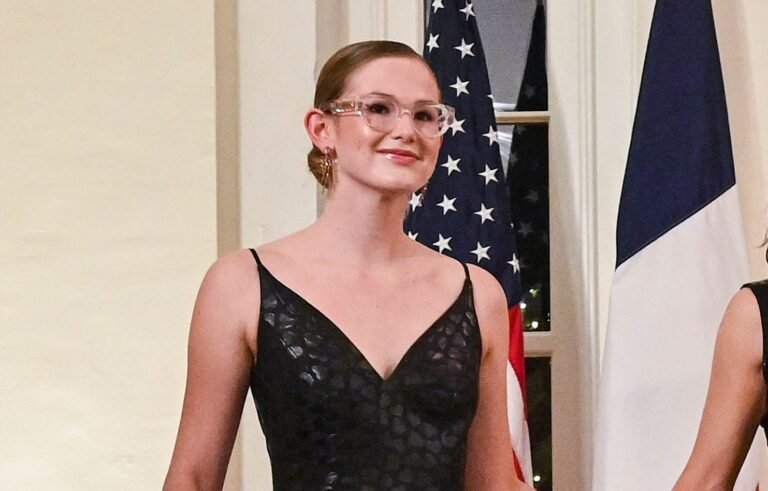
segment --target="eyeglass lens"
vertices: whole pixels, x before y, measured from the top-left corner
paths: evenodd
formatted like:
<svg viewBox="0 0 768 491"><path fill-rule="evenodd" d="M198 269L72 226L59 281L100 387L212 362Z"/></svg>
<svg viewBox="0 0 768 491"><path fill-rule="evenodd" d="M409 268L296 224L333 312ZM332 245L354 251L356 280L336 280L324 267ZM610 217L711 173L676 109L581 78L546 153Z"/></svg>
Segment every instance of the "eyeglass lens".
<svg viewBox="0 0 768 491"><path fill-rule="evenodd" d="M363 117L368 125L372 128L381 131L389 131L395 127L400 113L400 108L397 102L389 98L383 97L371 96L360 99L361 105L360 109ZM408 110L414 129L424 136L431 137L439 136L447 122L447 113L440 106L432 104L417 104Z"/></svg>

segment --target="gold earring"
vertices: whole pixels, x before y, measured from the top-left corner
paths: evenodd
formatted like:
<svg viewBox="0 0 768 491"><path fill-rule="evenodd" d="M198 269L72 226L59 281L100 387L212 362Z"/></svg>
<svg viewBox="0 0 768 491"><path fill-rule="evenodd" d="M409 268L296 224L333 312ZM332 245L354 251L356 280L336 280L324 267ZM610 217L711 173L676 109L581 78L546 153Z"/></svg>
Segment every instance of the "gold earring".
<svg viewBox="0 0 768 491"><path fill-rule="evenodd" d="M328 190L330 186L333 176L333 166L334 162L333 153L333 149L329 147L325 147L323 151L322 167L321 184L324 190Z"/></svg>

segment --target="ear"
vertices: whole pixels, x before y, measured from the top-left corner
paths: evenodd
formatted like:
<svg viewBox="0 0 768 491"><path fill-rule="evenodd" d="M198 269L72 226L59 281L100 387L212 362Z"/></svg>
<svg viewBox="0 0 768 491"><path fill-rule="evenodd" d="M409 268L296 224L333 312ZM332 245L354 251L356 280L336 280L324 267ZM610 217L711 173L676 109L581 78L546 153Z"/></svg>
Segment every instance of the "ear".
<svg viewBox="0 0 768 491"><path fill-rule="evenodd" d="M306 114L304 118L304 123L305 129L314 146L320 149L328 147L335 148L335 132L329 116L317 108L312 108Z"/></svg>

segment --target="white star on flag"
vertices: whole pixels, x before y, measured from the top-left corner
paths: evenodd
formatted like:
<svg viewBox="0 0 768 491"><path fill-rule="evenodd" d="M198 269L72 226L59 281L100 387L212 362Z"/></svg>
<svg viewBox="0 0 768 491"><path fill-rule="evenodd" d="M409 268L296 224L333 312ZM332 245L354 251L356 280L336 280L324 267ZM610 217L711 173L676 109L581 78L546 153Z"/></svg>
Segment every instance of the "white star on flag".
<svg viewBox="0 0 768 491"><path fill-rule="evenodd" d="M408 231L407 234L410 239L415 240L416 240L418 236L418 232L416 233L414 233L410 231Z"/></svg>
<svg viewBox="0 0 768 491"><path fill-rule="evenodd" d="M445 238L440 234L438 234L439 238L437 242L436 242L431 245L438 247L440 253L443 253L444 250L448 250L451 251L452 249L449 244L449 243L452 238L453 237L449 237Z"/></svg>
<svg viewBox="0 0 768 491"><path fill-rule="evenodd" d="M494 144L492 143L498 143L498 132L493 129L493 126L489 126L489 131L482 135L489 139L489 146Z"/></svg>
<svg viewBox="0 0 768 491"><path fill-rule="evenodd" d="M462 9L458 10L466 15L465 21L466 20L468 20L470 16L475 16L475 14L473 10L473 4L469 2L467 2L464 9Z"/></svg>
<svg viewBox="0 0 768 491"><path fill-rule="evenodd" d="M467 87L469 83L469 81L463 81L458 77L456 77L456 83L449 86L456 90L456 95L457 97L463 93L468 94L469 94Z"/></svg>
<svg viewBox="0 0 768 491"><path fill-rule="evenodd" d="M520 266L519 261L515 253L513 256L512 260L507 262L509 264L513 267L514 272L517 273L520 271Z"/></svg>
<svg viewBox="0 0 768 491"><path fill-rule="evenodd" d="M481 224L486 222L486 220L495 221L492 216L491 214L494 209L495 208L486 208L484 204L482 202L480 210L474 213L475 214L481 217Z"/></svg>
<svg viewBox="0 0 768 491"><path fill-rule="evenodd" d="M522 222L521 222L520 226L518 229L518 233L526 237L532 233L533 233L533 231L530 223Z"/></svg>
<svg viewBox="0 0 768 491"><path fill-rule="evenodd" d="M411 211L413 211L418 207L422 205L422 198L420 194L415 192L411 195L409 202L411 209Z"/></svg>
<svg viewBox="0 0 768 491"><path fill-rule="evenodd" d="M476 260L478 263L483 259L491 260L487 252L490 248L490 246L483 247L478 241L477 246L471 253L477 256Z"/></svg>
<svg viewBox="0 0 768 491"><path fill-rule="evenodd" d="M461 56L462 60L466 55L473 56L474 58L474 53L472 53L472 48L474 45L474 43L466 44L465 40L462 37L461 44L462 45L454 47L454 49L458 50L461 52Z"/></svg>
<svg viewBox="0 0 768 491"><path fill-rule="evenodd" d="M496 173L499 169L491 169L486 163L484 172L483 172L477 174L485 178L485 184L487 185L492 181L498 182L498 179L496 177Z"/></svg>
<svg viewBox="0 0 768 491"><path fill-rule="evenodd" d="M436 13L438 9L443 8L444 8L444 6L442 2L442 0L434 0L432 3L433 13Z"/></svg>
<svg viewBox="0 0 768 491"><path fill-rule="evenodd" d="M456 198L449 199L446 194L444 196L442 202L436 205L437 206L443 208L443 215L445 215L450 211L457 211L454 205Z"/></svg>
<svg viewBox="0 0 768 491"><path fill-rule="evenodd" d="M429 39L426 45L429 49L429 53L430 52L434 49L440 48L437 42L437 41L439 37L439 33L435 35L429 34Z"/></svg>
<svg viewBox="0 0 768 491"><path fill-rule="evenodd" d="M449 176L450 176L452 172L461 172L458 165L461 159L453 159L450 154L447 157L448 160L444 163L440 165L446 168Z"/></svg>
<svg viewBox="0 0 768 491"><path fill-rule="evenodd" d="M453 123L449 125L449 129L450 128L452 132L452 136L456 134L458 132L465 133L465 130L463 128L463 123L466 121L464 120L455 119Z"/></svg>

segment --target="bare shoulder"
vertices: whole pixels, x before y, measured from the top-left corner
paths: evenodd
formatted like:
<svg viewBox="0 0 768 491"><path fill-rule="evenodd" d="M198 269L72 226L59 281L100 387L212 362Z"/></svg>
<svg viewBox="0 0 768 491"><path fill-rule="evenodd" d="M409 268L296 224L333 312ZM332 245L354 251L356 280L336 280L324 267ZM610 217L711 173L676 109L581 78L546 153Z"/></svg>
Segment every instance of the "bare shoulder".
<svg viewBox="0 0 768 491"><path fill-rule="evenodd" d="M476 307L487 309L499 309L506 310L506 297L502 287L496 278L488 271L480 267L473 265L468 265L469 270L475 296Z"/></svg>
<svg viewBox="0 0 768 491"><path fill-rule="evenodd" d="M256 263L250 251L245 249L229 253L215 261L208 270L201 285L200 292L225 300L224 296L229 297L235 302L241 295L251 293L259 287Z"/></svg>
<svg viewBox="0 0 768 491"><path fill-rule="evenodd" d="M733 355L741 357L751 362L762 362L762 326L760 312L756 297L749 288L742 288L732 297L727 307L717 335L717 344L719 349L726 349Z"/></svg>
<svg viewBox="0 0 768 491"><path fill-rule="evenodd" d="M726 312L726 317L730 317L735 320L748 321L755 323L760 324L760 314L758 302L752 290L748 288L740 288L733 296L729 302Z"/></svg>
<svg viewBox="0 0 768 491"><path fill-rule="evenodd" d="M503 291L500 284L492 274L483 268L472 264L467 264L470 273L470 277L476 290L478 289L495 291L503 295Z"/></svg>
<svg viewBox="0 0 768 491"><path fill-rule="evenodd" d="M484 347L486 352L495 346L502 350L506 350L508 345L509 329L509 321L506 296L501 285L492 274L482 268L472 265L468 265L473 288L475 307Z"/></svg>
<svg viewBox="0 0 768 491"><path fill-rule="evenodd" d="M220 332L225 331L232 335L245 338L250 346L254 348L256 321L259 313L260 287L256 264L250 250L242 249L225 255L212 264L202 281L198 294L193 315L193 329L214 330Z"/></svg>
<svg viewBox="0 0 768 491"><path fill-rule="evenodd" d="M438 252L427 246L415 241L408 239L410 250L409 256L417 261L412 263L417 270L421 272L428 272L432 282L439 282L446 283L451 287L455 287L457 283L461 281L465 274L461 265L456 259Z"/></svg>

